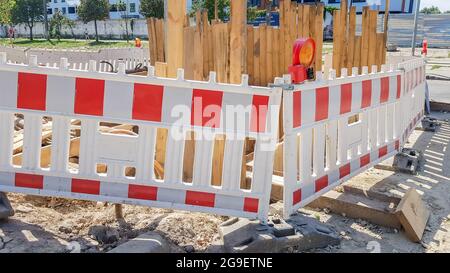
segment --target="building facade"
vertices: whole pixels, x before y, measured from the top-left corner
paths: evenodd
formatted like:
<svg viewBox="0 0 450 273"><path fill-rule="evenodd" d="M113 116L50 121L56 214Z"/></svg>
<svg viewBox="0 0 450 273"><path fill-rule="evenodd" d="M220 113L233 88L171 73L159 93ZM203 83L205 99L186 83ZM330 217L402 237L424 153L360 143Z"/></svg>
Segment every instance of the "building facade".
<svg viewBox="0 0 450 273"><path fill-rule="evenodd" d="M120 0L109 0L110 6L110 10L109 15L110 19L136 18L144 18L139 12L140 8L140 0L121 0L126 6L126 10L119 10L117 5ZM53 14L59 11L63 14L70 19L74 20L78 19L77 10L80 0L50 0L47 7L47 13L50 19Z"/></svg>

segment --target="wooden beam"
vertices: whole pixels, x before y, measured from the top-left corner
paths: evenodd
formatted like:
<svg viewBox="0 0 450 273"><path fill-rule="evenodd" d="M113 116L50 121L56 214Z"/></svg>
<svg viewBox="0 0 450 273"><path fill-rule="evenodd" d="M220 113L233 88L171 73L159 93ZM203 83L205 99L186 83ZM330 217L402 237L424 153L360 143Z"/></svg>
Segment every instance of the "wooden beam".
<svg viewBox="0 0 450 273"><path fill-rule="evenodd" d="M355 65L354 60L355 43L356 29L356 7L352 6L350 11L349 20L348 38L347 57L347 68L350 72Z"/></svg>
<svg viewBox="0 0 450 273"><path fill-rule="evenodd" d="M168 66L168 77L175 78L177 75L177 69L183 67L184 29L186 13L186 0L167 0L166 9L166 58Z"/></svg>
<svg viewBox="0 0 450 273"><path fill-rule="evenodd" d="M242 74L246 73L246 53L247 31L246 27L247 21L247 0L232 0L231 3L231 21L230 44L230 82L235 84L241 83L241 78Z"/></svg>

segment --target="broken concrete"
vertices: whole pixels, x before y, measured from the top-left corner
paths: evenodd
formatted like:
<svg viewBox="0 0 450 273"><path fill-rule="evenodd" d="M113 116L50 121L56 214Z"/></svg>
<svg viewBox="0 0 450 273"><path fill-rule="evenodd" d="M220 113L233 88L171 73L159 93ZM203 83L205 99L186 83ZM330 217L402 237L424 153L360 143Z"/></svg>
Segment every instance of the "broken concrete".
<svg viewBox="0 0 450 273"><path fill-rule="evenodd" d="M14 215L14 211L5 193L1 192L0 193L0 220L5 219Z"/></svg>
<svg viewBox="0 0 450 273"><path fill-rule="evenodd" d="M137 237L123 244L122 244L107 253L168 253L172 251L167 240L160 235L154 232L148 232Z"/></svg>
<svg viewBox="0 0 450 273"><path fill-rule="evenodd" d="M414 175L418 174L417 173L420 169L423 164L424 159L423 154L421 151L415 149L407 148L403 148L400 152L395 155L393 165L394 170L397 171Z"/></svg>
<svg viewBox="0 0 450 273"><path fill-rule="evenodd" d="M252 220L240 218L233 218L222 224L219 228L220 235L223 243L223 247L216 246L217 249L222 249L226 252L235 253L251 253L255 252L262 253L268 253L281 252L291 247L301 251L317 248L322 248L331 245L336 245L340 243L340 239L329 227L313 218L298 214L294 214L286 221L276 218L270 218L268 225L263 225L257 220Z"/></svg>

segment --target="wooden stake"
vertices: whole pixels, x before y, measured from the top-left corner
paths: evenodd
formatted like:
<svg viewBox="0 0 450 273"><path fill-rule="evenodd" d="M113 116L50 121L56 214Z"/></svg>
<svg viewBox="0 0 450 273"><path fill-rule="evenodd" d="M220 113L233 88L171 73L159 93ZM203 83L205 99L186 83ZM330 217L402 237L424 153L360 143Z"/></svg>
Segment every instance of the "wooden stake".
<svg viewBox="0 0 450 273"><path fill-rule="evenodd" d="M230 83L241 83L241 77L243 73L246 73L246 51L247 33L246 29L247 19L247 0L232 0L231 3L231 22L230 45Z"/></svg>
<svg viewBox="0 0 450 273"><path fill-rule="evenodd" d="M168 65L168 76L174 79L177 75L177 69L183 67L183 61L184 35L184 28L186 12L186 0L167 0L166 21L166 44L166 57Z"/></svg>

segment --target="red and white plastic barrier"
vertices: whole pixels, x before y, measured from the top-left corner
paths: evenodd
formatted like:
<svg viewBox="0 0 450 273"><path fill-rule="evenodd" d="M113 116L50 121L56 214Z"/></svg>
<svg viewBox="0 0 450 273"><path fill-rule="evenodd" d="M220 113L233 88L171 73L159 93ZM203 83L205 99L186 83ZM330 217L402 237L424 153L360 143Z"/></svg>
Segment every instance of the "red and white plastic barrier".
<svg viewBox="0 0 450 273"><path fill-rule="evenodd" d="M293 91L285 91L284 95L283 118L285 134L284 153L284 214L286 218L294 212L343 182L383 160L395 154L401 147L424 114L425 66L423 58L399 64L397 68L383 66L381 72L376 73L376 65L372 69L373 73L368 73L368 67L363 68L363 74L359 76L355 67L350 77L346 68L342 70L342 78L336 78L332 72L329 80L322 79L320 73L316 82L296 85Z"/></svg>
<svg viewBox="0 0 450 273"><path fill-rule="evenodd" d="M39 67L35 58L30 58L30 65L19 65L7 63L5 54L0 54L0 191L123 203L206 212L266 220L268 215L273 157L277 137L279 108L281 101L281 88L262 88L248 86L248 77L244 76L242 85L221 84L215 83L215 74L211 73L209 82L188 81L184 79L182 70L178 71L178 79L156 78L151 67L148 77L125 75L125 64L120 65L118 74L96 72L96 62L91 62L87 71L69 70L67 60L62 58L59 68ZM242 189L240 185L242 162L242 153L246 136L256 139L251 189ZM156 179L153 171L157 128L168 128L164 180ZM222 183L220 187L211 185L212 162L215 138L218 134L226 136ZM52 148L50 168L40 168L42 117L52 117ZM13 150L14 118L15 113L24 114L24 141L21 167L12 165ZM195 131L196 139L192 182L186 183L182 177L185 140L188 131ZM69 170L70 126L73 119L81 120L81 133L78 171ZM139 125L139 134L135 136L107 134L98 130L101 122ZM107 164L107 174L98 174L96 170L97 164ZM136 177L125 177L125 170L128 166L136 169ZM232 122L237 119L245 122L242 127ZM235 109L248 109L241 113Z"/></svg>

